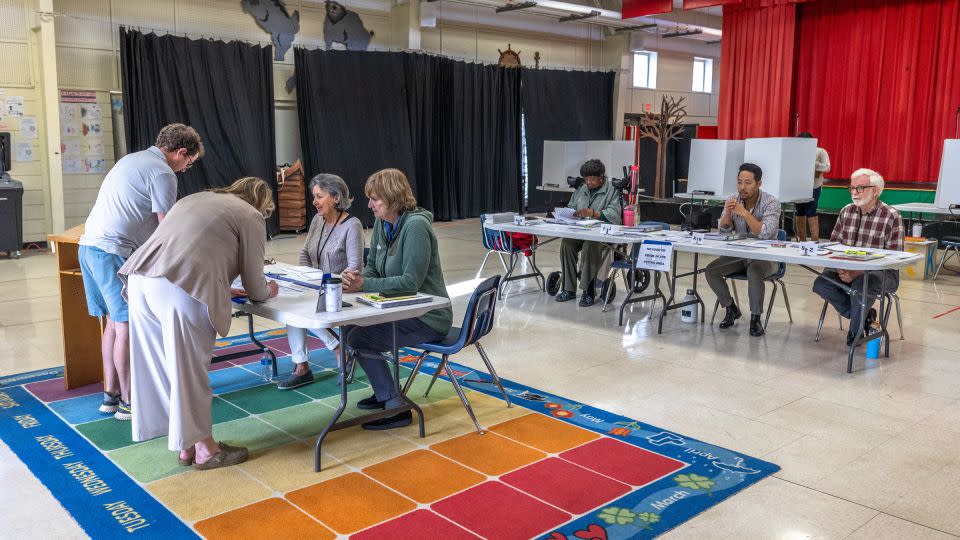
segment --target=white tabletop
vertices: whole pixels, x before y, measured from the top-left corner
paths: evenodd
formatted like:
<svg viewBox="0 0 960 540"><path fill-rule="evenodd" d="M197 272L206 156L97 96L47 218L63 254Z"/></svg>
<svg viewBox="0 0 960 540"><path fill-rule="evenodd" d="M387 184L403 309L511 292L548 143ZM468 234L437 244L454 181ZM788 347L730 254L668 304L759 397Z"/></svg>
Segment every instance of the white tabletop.
<svg viewBox="0 0 960 540"><path fill-rule="evenodd" d="M558 184L543 184L535 187L535 189L540 191L573 193L577 190L566 185L562 186ZM637 193L646 193L645 189L641 188L637 188Z"/></svg>
<svg viewBox="0 0 960 540"><path fill-rule="evenodd" d="M284 294L261 303L233 303L235 309L282 323L301 328L313 329L330 328L347 325L367 326L422 316L432 310L451 306L449 298L433 296L431 302L404 306L380 309L357 302L356 297L360 293L343 293L343 300L352 304L352 307L345 307L339 312L316 312L317 303L319 292L308 288L305 292L295 295ZM284 265L272 266L266 270L277 270Z"/></svg>
<svg viewBox="0 0 960 540"><path fill-rule="evenodd" d="M788 247L775 247L753 248L735 245L739 243L753 244L759 241L748 239L733 242L705 239L702 245L694 245L691 237L678 231L672 231L666 235L653 233L646 237L651 240L672 241L674 251L681 252L769 261L775 262L849 270L872 271L898 268L909 265L923 256L918 254L896 251L862 248L871 252L885 253L885 257L869 260L854 260L832 257L843 257L842 253L827 255L809 256L801 255L793 242L785 242Z"/></svg>
<svg viewBox="0 0 960 540"><path fill-rule="evenodd" d="M725 201L736 194L724 195L711 195L703 194L681 193L675 193L673 197L681 199L690 199L696 201L719 202ZM808 197L806 198L802 198L786 200L780 200L780 204L799 204L813 202L813 197Z"/></svg>
<svg viewBox="0 0 960 540"><path fill-rule="evenodd" d="M892 205L893 208L901 212L922 213L928 213L950 215L956 215L960 216L960 210L953 210L946 208L937 207L932 203L906 203L900 204Z"/></svg>
<svg viewBox="0 0 960 540"><path fill-rule="evenodd" d="M535 225L516 225L512 223L484 224L485 229L497 231L530 234L534 234L540 236L565 238L613 244L630 244L640 242L645 238L633 236L603 234L598 226L587 229L577 226L541 222ZM619 226L614 228L619 231Z"/></svg>

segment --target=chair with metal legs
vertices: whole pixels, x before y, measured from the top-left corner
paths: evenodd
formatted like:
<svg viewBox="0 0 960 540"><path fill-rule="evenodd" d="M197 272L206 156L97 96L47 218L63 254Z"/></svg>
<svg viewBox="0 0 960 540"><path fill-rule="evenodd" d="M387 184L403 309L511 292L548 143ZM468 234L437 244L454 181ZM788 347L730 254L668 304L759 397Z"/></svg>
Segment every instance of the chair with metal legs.
<svg viewBox="0 0 960 540"><path fill-rule="evenodd" d="M960 237L946 236L940 240L940 246L943 250L941 258L936 271L932 280L936 280L946 261L955 256L960 260Z"/></svg>
<svg viewBox="0 0 960 540"><path fill-rule="evenodd" d="M425 398L429 393L441 372L445 372L455 389L464 406L480 434L484 433L456 375L449 365L449 357L471 344L475 346L490 375L490 380L465 380L470 382L496 385L509 407L513 405L479 340L493 329L495 310L501 276L497 275L487 279L480 284L473 293L468 304L461 327L452 327L445 338L439 341L419 344L410 348L423 350L405 384L402 392L406 394L420 370L428 353L442 354L442 360L435 370L432 380L424 393Z"/></svg>
<svg viewBox="0 0 960 540"><path fill-rule="evenodd" d="M899 297L895 291L889 291L885 293L886 299L886 312L883 317L884 325L886 327L886 322L889 318L891 308L895 308L896 312L900 340L904 340L903 324ZM818 322L817 330L814 341L819 342L821 332L824 322L829 303L825 301L824 302ZM843 319L838 312L838 319L840 330L843 330Z"/></svg>
<svg viewBox="0 0 960 540"><path fill-rule="evenodd" d="M786 271L786 263L778 263L777 271L773 274L764 279L773 284L773 288L766 312L763 328L766 329L769 321L776 296L777 296L778 286L782 292L790 323L793 324L792 314L785 285L782 280ZM736 283L736 281L745 281L748 279L746 273L742 272L737 272L726 276L731 282L735 299L738 306L740 305ZM713 325L719 306L719 297L715 303L711 320L711 325ZM783 241L787 238L786 231L782 229L778 229L778 240Z"/></svg>

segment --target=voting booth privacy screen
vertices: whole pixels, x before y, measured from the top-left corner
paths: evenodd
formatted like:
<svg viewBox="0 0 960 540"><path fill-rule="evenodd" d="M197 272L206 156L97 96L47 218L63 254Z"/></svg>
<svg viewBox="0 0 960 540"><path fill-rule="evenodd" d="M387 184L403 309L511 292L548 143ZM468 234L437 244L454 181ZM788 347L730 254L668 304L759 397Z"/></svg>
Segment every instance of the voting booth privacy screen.
<svg viewBox="0 0 960 540"><path fill-rule="evenodd" d="M960 205L960 139L946 139L944 143L943 153L934 206L947 209L954 205Z"/></svg>
<svg viewBox="0 0 960 540"><path fill-rule="evenodd" d="M743 141L729 140L694 140L691 149L688 191L711 191L718 196L726 196L735 194L739 166L745 162L757 164L762 170L762 189L784 202L809 200L812 196L815 171L817 140L809 138L782 137L778 138L754 138Z"/></svg>
<svg viewBox="0 0 960 540"><path fill-rule="evenodd" d="M630 141L544 141L542 186L552 188L567 188L567 176L580 177L580 169L584 162L591 159L598 159L605 165L607 178L622 177L622 167L633 165L634 161L634 143Z"/></svg>

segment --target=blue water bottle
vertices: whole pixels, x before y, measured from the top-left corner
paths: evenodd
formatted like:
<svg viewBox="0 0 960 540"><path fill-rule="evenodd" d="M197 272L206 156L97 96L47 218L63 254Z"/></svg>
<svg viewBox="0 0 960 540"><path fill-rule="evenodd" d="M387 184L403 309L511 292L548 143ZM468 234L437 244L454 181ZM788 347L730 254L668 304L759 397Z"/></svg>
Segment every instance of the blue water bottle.
<svg viewBox="0 0 960 540"><path fill-rule="evenodd" d="M867 342L866 347L866 359L878 359L880 352L880 347L882 338L883 337L879 336Z"/></svg>
<svg viewBox="0 0 960 540"><path fill-rule="evenodd" d="M272 381L272 362L270 358L266 355L261 358L260 365L260 372L262 379L266 382Z"/></svg>

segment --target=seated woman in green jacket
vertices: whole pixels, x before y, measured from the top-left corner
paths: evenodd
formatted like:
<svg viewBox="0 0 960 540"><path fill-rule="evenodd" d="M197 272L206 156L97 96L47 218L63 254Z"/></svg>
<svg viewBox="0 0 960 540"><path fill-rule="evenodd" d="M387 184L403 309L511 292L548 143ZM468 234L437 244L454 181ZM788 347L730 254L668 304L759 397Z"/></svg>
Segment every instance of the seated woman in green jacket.
<svg viewBox="0 0 960 540"><path fill-rule="evenodd" d="M584 180L584 185L580 186L571 198L568 207L576 210L575 216L584 219L596 219L618 225L622 223L623 205L620 191L611 185L605 177L605 167L599 159L590 159L581 166L580 173ZM582 293L579 305L585 307L592 305L595 301L593 284L602 263L603 253L603 243L563 238L560 245L563 282L562 289L554 299L558 302L565 302L576 298L578 253L581 259L579 282Z"/></svg>
<svg viewBox="0 0 960 540"><path fill-rule="evenodd" d="M431 226L433 216L430 212L418 207L407 178L398 169L384 169L368 177L364 190L375 217L368 258L362 272L346 271L342 274L343 290L347 292L420 292L436 296L449 297L444 283L438 250L438 243ZM393 340L392 322L372 326L351 328L346 343L367 375L375 395L359 401L358 407L365 409L393 408L403 404L383 353L392 350ZM403 347L438 340L446 336L452 325L452 311L449 307L431 311L421 317L402 320L397 323L397 347ZM405 412L363 424L364 429L381 430L402 427L412 423L412 412Z"/></svg>

